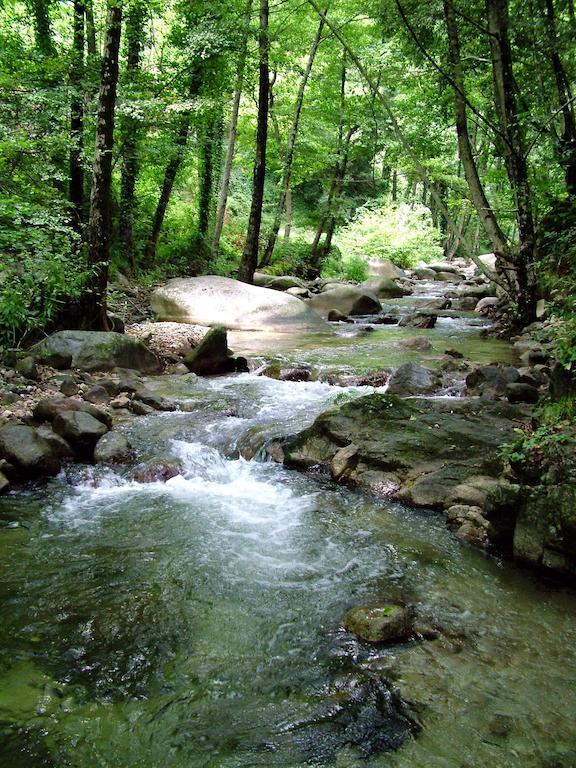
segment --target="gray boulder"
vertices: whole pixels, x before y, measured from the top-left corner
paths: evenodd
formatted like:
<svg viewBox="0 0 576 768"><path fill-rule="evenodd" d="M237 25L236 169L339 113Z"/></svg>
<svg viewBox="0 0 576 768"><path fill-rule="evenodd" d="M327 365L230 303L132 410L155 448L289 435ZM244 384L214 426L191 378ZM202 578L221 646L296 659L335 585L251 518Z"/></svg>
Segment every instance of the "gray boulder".
<svg viewBox="0 0 576 768"><path fill-rule="evenodd" d="M108 432L108 427L87 413L79 411L66 411L55 417L52 429L69 443L78 457L84 459L92 459L95 446L101 437Z"/></svg>
<svg viewBox="0 0 576 768"><path fill-rule="evenodd" d="M60 469L60 460L57 452L49 442L38 434L33 427L21 424L10 423L0 428L0 456L16 468L19 476L24 480L44 476L56 475Z"/></svg>
<svg viewBox="0 0 576 768"><path fill-rule="evenodd" d="M428 267L418 267L413 272L414 277L419 280L433 281L436 280L436 272Z"/></svg>
<svg viewBox="0 0 576 768"><path fill-rule="evenodd" d="M428 394L434 391L438 385L438 375L433 371L413 363L406 363L398 368L391 376L387 392L391 395L405 395Z"/></svg>
<svg viewBox="0 0 576 768"><path fill-rule="evenodd" d="M514 555L518 560L571 576L576 576L576 486L572 484L555 486L538 486L527 490L522 501L514 532Z"/></svg>
<svg viewBox="0 0 576 768"><path fill-rule="evenodd" d="M94 451L94 460L99 463L122 463L129 460L132 454L130 444L126 437L119 432L111 431L101 437L96 444Z"/></svg>
<svg viewBox="0 0 576 768"><path fill-rule="evenodd" d="M258 272L254 274L253 285L259 287L268 288L280 291L285 291L296 288L307 290L307 285L304 280L301 279L294 276L276 276Z"/></svg>
<svg viewBox="0 0 576 768"><path fill-rule="evenodd" d="M520 375L517 369L511 366L501 365L481 366L466 376L466 388L478 394L504 394L508 385L517 382Z"/></svg>
<svg viewBox="0 0 576 768"><path fill-rule="evenodd" d="M128 368L151 374L160 372L161 367L156 357L137 339L114 332L78 331L60 331L39 342L29 350L29 354L39 363L61 368L78 368L86 371L109 370L118 367Z"/></svg>
<svg viewBox="0 0 576 768"><path fill-rule="evenodd" d="M517 422L527 419L527 410L505 403L478 400L454 400L402 399L394 396L374 394L357 399L318 417L312 426L296 435L279 441L284 465L304 470L317 465L329 472L335 456L345 446L355 445L355 466L347 472L344 479L372 492L413 504L443 509L458 503L478 506L501 472L500 445L514 439Z"/></svg>
<svg viewBox="0 0 576 768"><path fill-rule="evenodd" d="M40 422L53 422L57 415L64 412L73 411L77 411L87 413L107 426L111 427L112 421L111 416L96 406L92 404L76 398L61 397L57 396L55 397L45 398L39 401L34 408L33 413L34 418Z"/></svg>
<svg viewBox="0 0 576 768"><path fill-rule="evenodd" d="M360 287L374 294L377 298L381 299L400 298L406 295L410 295L411 291L399 285L394 279L387 278L373 278L361 283Z"/></svg>
<svg viewBox="0 0 576 768"><path fill-rule="evenodd" d="M305 302L284 292L258 287L220 276L202 276L194 278L176 278L154 291L151 298L152 309L160 320L198 324L206 326L222 326L228 329L247 330L275 330L279 331L302 330L320 330L326 327L323 321Z"/></svg>
<svg viewBox="0 0 576 768"><path fill-rule="evenodd" d="M404 271L390 261L390 260L373 257L367 260L367 272L369 276L382 278L393 279L404 276Z"/></svg>
<svg viewBox="0 0 576 768"><path fill-rule="evenodd" d="M402 318L398 324L401 327L411 327L425 329L430 329L435 327L437 321L437 317L435 314L431 314L424 312L419 312L412 314L410 314Z"/></svg>
<svg viewBox="0 0 576 768"><path fill-rule="evenodd" d="M228 349L226 328L217 325L209 331L197 347L185 356L184 362L190 371L198 375L205 376L229 373L236 370L236 362L230 354Z"/></svg>
<svg viewBox="0 0 576 768"><path fill-rule="evenodd" d="M359 315L378 314L382 308L379 300L372 292L362 288L350 285L335 285L332 289L314 296L306 302L316 312L323 317L327 317L331 311L336 310L345 315Z"/></svg>

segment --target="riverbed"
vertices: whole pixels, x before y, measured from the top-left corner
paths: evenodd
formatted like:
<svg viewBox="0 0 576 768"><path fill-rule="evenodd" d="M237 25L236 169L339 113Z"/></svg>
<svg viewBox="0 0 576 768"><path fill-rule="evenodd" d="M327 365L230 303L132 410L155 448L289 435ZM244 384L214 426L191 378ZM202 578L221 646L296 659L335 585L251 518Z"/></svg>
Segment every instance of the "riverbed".
<svg viewBox="0 0 576 768"><path fill-rule="evenodd" d="M177 400L180 410L129 420L121 428L134 446L138 463L160 459L180 469L168 482L136 483L130 468L70 466L49 484L0 498L0 584L3 620L0 629L0 765L4 768L233 768L324 765L405 768L538 768L576 765L576 598L573 592L550 585L508 563L457 541L437 513L376 499L330 483L324 476L302 475L263 459L258 449L267 439L301 430L340 399L371 393L367 387L336 388L320 382L281 382L251 373L211 379L169 375L149 380L148 386ZM409 359L396 341L423 332L434 344L424 363L432 365L448 345L486 362L512 359L509 345L481 340L477 318L442 318L433 333L379 326L361 336L344 323L315 338L237 334L231 341L237 353L320 367L344 366L355 372L396 365ZM358 642L340 626L349 607L389 599L409 600L428 632L402 645L379 647Z"/></svg>

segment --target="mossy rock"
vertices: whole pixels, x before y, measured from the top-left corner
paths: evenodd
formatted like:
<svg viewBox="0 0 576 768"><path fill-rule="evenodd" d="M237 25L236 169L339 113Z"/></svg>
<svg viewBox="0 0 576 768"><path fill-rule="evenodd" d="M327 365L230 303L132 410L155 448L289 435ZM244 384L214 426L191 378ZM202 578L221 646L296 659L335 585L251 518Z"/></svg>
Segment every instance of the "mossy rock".
<svg viewBox="0 0 576 768"><path fill-rule="evenodd" d="M406 607L398 604L391 603L375 605L358 606L349 610L344 617L343 623L347 630L351 632L361 639L373 643L402 642L410 637L413 626L413 619L412 612Z"/></svg>

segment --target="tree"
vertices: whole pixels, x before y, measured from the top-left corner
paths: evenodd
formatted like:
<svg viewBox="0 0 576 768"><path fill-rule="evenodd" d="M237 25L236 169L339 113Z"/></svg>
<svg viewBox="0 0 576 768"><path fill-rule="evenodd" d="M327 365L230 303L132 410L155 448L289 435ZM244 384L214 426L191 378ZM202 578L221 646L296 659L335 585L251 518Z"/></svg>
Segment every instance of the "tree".
<svg viewBox="0 0 576 768"><path fill-rule="evenodd" d="M135 190L138 173L138 164L137 147L140 124L138 119L129 112L121 120L121 129L123 137L122 154L119 234L127 264L134 272L136 265L134 235L133 229L135 210ZM126 87L134 87L141 65L144 28L147 12L144 0L132 0L127 13L125 32L126 49Z"/></svg>
<svg viewBox="0 0 576 768"><path fill-rule="evenodd" d="M73 7L73 45L71 57L70 80L72 95L70 113L70 168L69 197L72 208L72 220L74 228L80 233L83 221L84 193L83 145L84 141L84 95L82 91L82 82L84 74L84 26L85 8L83 0L74 0Z"/></svg>
<svg viewBox="0 0 576 768"><path fill-rule="evenodd" d="M84 315L83 324L85 328L107 330L109 326L107 315L107 287L110 255L111 219L112 153L114 139L114 122L118 77L122 14L121 0L109 0L102 63L102 69L96 130L96 143L92 175L89 222L88 227L88 267L91 275L83 305Z"/></svg>
<svg viewBox="0 0 576 768"><path fill-rule="evenodd" d="M260 0L259 49L259 90L256 146L253 175L253 192L246 241L238 273L238 279L244 282L252 283L258 260L259 240L261 226L266 168L266 158L268 127L269 93L270 88L269 73L269 7L268 0Z"/></svg>

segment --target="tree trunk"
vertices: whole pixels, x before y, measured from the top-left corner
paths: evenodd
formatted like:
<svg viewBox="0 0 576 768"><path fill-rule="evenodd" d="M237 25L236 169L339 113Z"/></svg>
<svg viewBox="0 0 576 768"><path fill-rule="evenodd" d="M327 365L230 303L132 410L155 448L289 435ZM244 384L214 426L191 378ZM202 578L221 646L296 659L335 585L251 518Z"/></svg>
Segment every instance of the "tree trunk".
<svg viewBox="0 0 576 768"><path fill-rule="evenodd" d="M559 140L559 149L560 161L565 173L565 180L567 191L570 196L576 196L576 124L573 107L570 102L569 89L569 81L560 54L553 0L544 0L543 15L546 25L548 40L550 64L554 75L558 99L558 104L563 122L562 134Z"/></svg>
<svg viewBox="0 0 576 768"><path fill-rule="evenodd" d="M161 190L154 216L151 231L145 249L144 262L146 266L152 266L155 262L157 245L163 224L165 215L170 199L176 177L182 163L190 131L191 117L188 113L180 118L175 139L175 152L168 162L165 171ZM192 98L198 94L202 80L202 72L201 67L197 67L192 74L188 98Z"/></svg>
<svg viewBox="0 0 576 768"><path fill-rule="evenodd" d="M29 0L28 5L33 18L35 39L36 48L45 56L55 56L56 52L53 40L49 11L51 0Z"/></svg>
<svg viewBox="0 0 576 768"><path fill-rule="evenodd" d="M259 94L256 148L253 177L253 188L252 201L245 246L237 278L243 282L252 283L258 259L259 239L261 226L265 179L269 100L269 49L270 45L268 29L269 21L269 5L268 0L260 0L259 53Z"/></svg>
<svg viewBox="0 0 576 768"><path fill-rule="evenodd" d="M238 122L240 106L243 91L245 70L248 48L249 26L252 9L253 0L248 0L245 12L245 29L240 56L237 67L235 88L231 113L226 154L214 227L212 246L212 256L217 257L224 223L237 137Z"/></svg>
<svg viewBox="0 0 576 768"><path fill-rule="evenodd" d="M518 300L519 322L528 323L535 319L536 295L536 280L534 272L536 257L536 239L532 207L532 203L522 128L519 119L515 97L515 83L512 65L512 56L508 28L508 0L486 0L492 66L495 108L504 138L503 146L504 160L510 185L515 199L519 242L518 255L514 258L518 288Z"/></svg>
<svg viewBox="0 0 576 768"><path fill-rule="evenodd" d="M266 266L270 263L278 235L289 189L290 188L294 156L305 92L317 52L320 45L325 24L324 17L321 17L317 31L309 51L307 62L300 84L296 99L295 108L290 132L284 157L284 166L281 191L276 207L274 220L268 237L262 261L262 266ZM324 15L328 13L328 8L324 9Z"/></svg>
<svg viewBox="0 0 576 768"><path fill-rule="evenodd" d="M459 154L472 201L492 246L492 248L498 259L509 260L509 248L507 240L499 225L495 215L489 203L478 171L468 128L467 110L461 61L459 37L455 13L451 0L444 0L444 12L448 39L450 60L455 88L453 89L454 97L457 137ZM457 240L461 240L461 234L457 232L455 236Z"/></svg>
<svg viewBox="0 0 576 768"><path fill-rule="evenodd" d="M198 212L198 245L204 250L207 244L214 184L214 172L215 146L217 138L217 116L209 115L206 121L200 143L199 152L199 189Z"/></svg>
<svg viewBox="0 0 576 768"><path fill-rule="evenodd" d="M120 208L119 223L119 234L123 249L123 254L132 272L136 270L136 258L133 228L135 216L135 191L139 168L137 150L140 128L138 120L126 114L123 119L121 125L123 138L121 176ZM146 6L142 0L134 0L127 15L125 33L127 52L126 68L127 67L126 83L128 87L133 86L141 66L144 26L146 15Z"/></svg>
<svg viewBox="0 0 576 768"><path fill-rule="evenodd" d="M69 199L72 206L72 224L75 230L80 233L83 220L84 190L84 172L82 162L84 122L82 83L84 72L84 19L85 9L83 0L74 0L73 7L73 43L70 73L70 85L72 90L70 120L70 139L71 143L70 160Z"/></svg>
<svg viewBox="0 0 576 768"><path fill-rule="evenodd" d="M311 266L313 270L319 270L322 258L329 254L336 225L336 217L335 208L341 196L347 171L351 141L353 136L358 130L358 126L353 126L347 132L341 143L340 159L336 167L325 213L318 228L312 248L311 259ZM320 247L320 241L323 230L327 233L324 242Z"/></svg>
<svg viewBox="0 0 576 768"><path fill-rule="evenodd" d="M289 244L291 234L292 222L292 191L291 187L288 187L286 195L285 225L284 229L283 242L285 246Z"/></svg>
<svg viewBox="0 0 576 768"><path fill-rule="evenodd" d="M88 268L91 272L88 291L84 299L84 327L91 329L108 329L106 298L109 262L111 227L111 202L112 156L117 85L118 79L119 49L121 34L122 6L118 0L110 0L108 7L107 24L102 63L102 70L96 133L96 143L92 179L88 233Z"/></svg>
<svg viewBox="0 0 576 768"><path fill-rule="evenodd" d="M151 230L145 250L145 265L149 267L154 265L156 258L156 250L165 215L178 171L181 165L189 135L190 125L190 116L185 116L182 120L176 136L176 151L174 155L169 161L166 167L162 186L154 216Z"/></svg>
<svg viewBox="0 0 576 768"><path fill-rule="evenodd" d="M97 50L96 31L94 17L93 0L86 0L85 4L86 24L86 38L88 55L96 57L97 55Z"/></svg>

